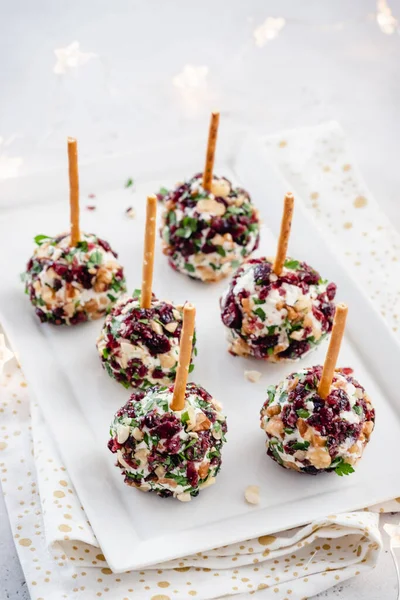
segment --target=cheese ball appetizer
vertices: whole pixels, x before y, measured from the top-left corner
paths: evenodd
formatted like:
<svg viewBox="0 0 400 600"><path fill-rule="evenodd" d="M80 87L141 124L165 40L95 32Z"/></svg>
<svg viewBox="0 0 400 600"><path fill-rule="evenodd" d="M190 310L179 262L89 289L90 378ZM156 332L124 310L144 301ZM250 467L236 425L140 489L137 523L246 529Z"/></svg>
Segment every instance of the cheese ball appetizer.
<svg viewBox="0 0 400 600"><path fill-rule="evenodd" d="M126 387L134 387L145 389L153 385L167 385L175 380L179 354L179 347L182 328L183 312L183 306L175 306L169 302L158 300L153 295L150 309L141 308L140 297L140 290L135 290L133 297L124 297L120 299L106 319L103 328L97 341L97 349L103 365L109 375ZM192 371L194 367L193 362L188 370ZM193 354L197 353L194 347Z"/></svg>
<svg viewBox="0 0 400 600"><path fill-rule="evenodd" d="M153 491L163 498L172 496L185 502L198 495L200 490L213 484L221 466L221 450L224 443L227 429L226 420L221 411L221 407L211 395L201 387L193 383L189 383L186 388L184 409L180 411L172 411L170 407L173 395L173 386L165 387L154 386L146 391L135 391L126 405L117 412L111 425L108 447L117 457L117 466L121 469L125 483L145 492Z"/></svg>
<svg viewBox="0 0 400 600"><path fill-rule="evenodd" d="M163 251L168 257L169 263L174 269L195 279L207 282L216 282L227 276L245 260L258 246L260 224L258 212L251 202L249 194L244 189L233 187L227 178L213 177L209 192L203 188L201 173L178 185L171 191L163 191L164 210L162 220L161 235L163 243Z"/></svg>
<svg viewBox="0 0 400 600"><path fill-rule="evenodd" d="M37 246L24 274L25 288L40 320L58 325L74 325L81 322L97 319L105 315L121 294L126 291L123 269L117 258L117 254L113 251L108 243L95 235L82 233L80 240L76 246L71 245L71 234L63 234L54 238L42 235L36 236L35 241Z"/></svg>
<svg viewBox="0 0 400 600"><path fill-rule="evenodd" d="M285 262L280 277L273 272L273 262L267 258L258 258L249 260L236 271L228 288L221 299L221 318L226 327L230 354L261 359L272 362L293 361L305 356L331 332L335 307L333 302L336 291L336 285L321 279L320 274L305 263L288 258Z"/></svg>
<svg viewBox="0 0 400 600"><path fill-rule="evenodd" d="M370 399L364 389L352 375L352 369L336 369L326 400L322 400L318 393L318 386L322 372L322 366L316 366L292 373L279 384L268 389L268 397L261 410L261 427L267 434L267 454L283 467L310 474L317 474L323 471L335 472L339 475L346 475L352 473L361 456L374 428L375 412Z"/></svg>

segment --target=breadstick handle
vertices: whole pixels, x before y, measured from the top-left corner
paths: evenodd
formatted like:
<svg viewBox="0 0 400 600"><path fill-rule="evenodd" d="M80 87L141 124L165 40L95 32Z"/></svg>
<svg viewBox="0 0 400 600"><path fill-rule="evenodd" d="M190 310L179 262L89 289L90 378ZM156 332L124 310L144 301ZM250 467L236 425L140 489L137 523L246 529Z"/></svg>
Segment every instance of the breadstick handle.
<svg viewBox="0 0 400 600"><path fill-rule="evenodd" d="M203 177L203 188L207 191L211 191L211 185L213 176L213 172L215 153L216 144L218 131L220 112L212 112L211 117L209 129L207 148L206 159L205 167Z"/></svg>
<svg viewBox="0 0 400 600"><path fill-rule="evenodd" d="M284 208L282 218L277 250L275 260L273 266L273 270L276 275L280 276L286 259L291 227L294 205L294 198L292 193L287 193L284 200Z"/></svg>
<svg viewBox="0 0 400 600"><path fill-rule="evenodd" d="M70 196L70 216L71 238L71 246L76 246L80 239L79 216L79 181L78 164L77 141L76 139L68 137L68 154L69 174Z"/></svg>
<svg viewBox="0 0 400 600"><path fill-rule="evenodd" d="M345 304L338 304L336 307L332 332L329 345L324 364L321 378L319 384L318 393L321 398L325 400L329 394L330 388L333 378L342 341L344 333L348 308Z"/></svg>
<svg viewBox="0 0 400 600"><path fill-rule="evenodd" d="M195 307L191 304L187 303L184 307L183 320L183 327L181 335L180 344L179 358L174 389L173 398L171 404L171 409L175 411L183 410L185 403L185 397L187 380L191 361L193 340L195 324Z"/></svg>
<svg viewBox="0 0 400 600"><path fill-rule="evenodd" d="M156 222L157 200L156 196L147 196L146 220L144 244L142 275L141 308L147 309L151 307L152 295L153 272L154 266L154 255L156 231Z"/></svg>

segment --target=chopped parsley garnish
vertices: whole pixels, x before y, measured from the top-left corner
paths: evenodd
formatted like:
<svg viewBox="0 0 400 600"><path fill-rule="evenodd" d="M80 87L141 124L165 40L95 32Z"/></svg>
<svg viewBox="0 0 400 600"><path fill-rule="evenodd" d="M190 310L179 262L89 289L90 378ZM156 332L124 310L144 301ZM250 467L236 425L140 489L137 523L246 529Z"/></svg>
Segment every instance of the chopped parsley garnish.
<svg viewBox="0 0 400 600"><path fill-rule="evenodd" d="M344 475L348 475L354 472L354 468L348 463L346 463L343 459L339 459L341 460L336 464L335 469L334 469L337 475L342 476Z"/></svg>
<svg viewBox="0 0 400 600"><path fill-rule="evenodd" d="M184 267L187 271L191 273L195 272L195 267L190 263L185 263Z"/></svg>
<svg viewBox="0 0 400 600"><path fill-rule="evenodd" d="M226 256L226 252L224 248L220 245L215 247L216 248L216 252L221 256L224 257Z"/></svg>
<svg viewBox="0 0 400 600"><path fill-rule="evenodd" d="M231 264L232 268L236 268L239 267L240 263L241 262L237 260L233 260L232 262L231 260Z"/></svg>
<svg viewBox="0 0 400 600"><path fill-rule="evenodd" d="M284 428L284 432L288 434L288 435L292 435L290 434L294 433L294 429L288 428Z"/></svg>
<svg viewBox="0 0 400 600"><path fill-rule="evenodd" d="M168 214L167 218L169 226L170 225L174 225L176 222L176 214L174 211L170 211Z"/></svg>
<svg viewBox="0 0 400 600"><path fill-rule="evenodd" d="M141 296L141 289L135 289L132 295L133 298L136 298L140 300Z"/></svg>
<svg viewBox="0 0 400 600"><path fill-rule="evenodd" d="M169 478L174 480L176 481L178 485L188 485L188 481L186 477L180 475L176 475L173 473L166 473L165 476L165 478Z"/></svg>
<svg viewBox="0 0 400 600"><path fill-rule="evenodd" d="M269 400L269 404L274 401L276 388L274 385L270 385L267 389L267 393Z"/></svg>
<svg viewBox="0 0 400 600"><path fill-rule="evenodd" d="M189 369L189 373L192 373L194 369L194 367L195 367L193 363L191 365L190 363Z"/></svg>
<svg viewBox="0 0 400 600"><path fill-rule="evenodd" d="M254 313L255 314L259 316L262 321L265 321L266 317L266 313L264 311L261 307L258 307L257 309L253 311Z"/></svg>
<svg viewBox="0 0 400 600"><path fill-rule="evenodd" d="M132 187L134 184L134 180L132 178L128 178L126 182L124 187L127 188Z"/></svg>
<svg viewBox="0 0 400 600"><path fill-rule="evenodd" d="M297 415L301 418L306 419L310 416L310 412L304 409L301 408L296 411Z"/></svg>
<svg viewBox="0 0 400 600"><path fill-rule="evenodd" d="M38 246L42 245L45 241L53 239L49 236L41 234L40 234L36 236L35 235L34 241Z"/></svg>
<svg viewBox="0 0 400 600"><path fill-rule="evenodd" d="M169 190L167 188L163 187L162 186L159 190L158 194L163 197L169 193Z"/></svg>
<svg viewBox="0 0 400 600"><path fill-rule="evenodd" d="M290 269L294 269L295 270L299 268L300 264L300 262L296 260L293 260L289 259L285 261L284 266Z"/></svg>
<svg viewBox="0 0 400 600"><path fill-rule="evenodd" d="M182 412L181 418L181 422L183 423L187 423L185 422L189 421L189 415L187 411L183 413Z"/></svg>
<svg viewBox="0 0 400 600"><path fill-rule="evenodd" d="M179 228L175 231L175 235L186 239L190 238L192 231L188 228Z"/></svg>
<svg viewBox="0 0 400 600"><path fill-rule="evenodd" d="M303 442L298 442L294 443L291 447L295 450L307 450L310 445L310 443L309 441L305 441Z"/></svg>
<svg viewBox="0 0 400 600"><path fill-rule="evenodd" d="M232 205L228 207L225 214L238 215L243 214L243 212L242 208L235 206Z"/></svg>
<svg viewBox="0 0 400 600"><path fill-rule="evenodd" d="M111 300L110 301L114 302L116 301L116 297L109 293L107 293L107 297Z"/></svg>
<svg viewBox="0 0 400 600"><path fill-rule="evenodd" d="M88 242L86 241L79 241L76 246L76 248L82 250L83 252L87 252L88 250Z"/></svg>
<svg viewBox="0 0 400 600"><path fill-rule="evenodd" d="M265 300L255 297L253 299L254 304L258 305L260 304L264 304L265 302Z"/></svg>
<svg viewBox="0 0 400 600"><path fill-rule="evenodd" d="M98 250L96 250L90 254L88 264L88 268L92 268L92 267L100 265L102 263L103 257L102 253Z"/></svg>
<svg viewBox="0 0 400 600"><path fill-rule="evenodd" d="M104 348L102 352L102 354L103 358L107 359L108 358L110 354L110 350L108 348Z"/></svg>
<svg viewBox="0 0 400 600"><path fill-rule="evenodd" d="M355 405L354 404L353 409L358 415L361 415L363 411L362 412L362 407L359 405Z"/></svg>

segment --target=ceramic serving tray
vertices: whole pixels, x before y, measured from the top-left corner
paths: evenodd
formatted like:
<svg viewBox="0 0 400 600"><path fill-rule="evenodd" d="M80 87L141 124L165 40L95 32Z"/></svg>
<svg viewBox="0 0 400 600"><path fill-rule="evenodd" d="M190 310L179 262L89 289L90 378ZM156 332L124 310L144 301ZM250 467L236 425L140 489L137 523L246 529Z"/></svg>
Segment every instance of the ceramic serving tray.
<svg viewBox="0 0 400 600"><path fill-rule="evenodd" d="M228 440L223 449L223 465L215 485L205 490L188 504L127 488L107 446L109 427L114 412L128 400L129 392L108 376L101 366L94 343L103 323L98 321L73 327L58 327L40 324L18 278L33 250L33 237L38 234L59 235L69 224L67 166L63 170L9 182L0 187L0 251L2 271L0 294L0 319L19 357L31 391L36 396L82 503L110 567L115 572L141 568L170 559L297 526L331 513L356 509L400 495L400 469L398 463L398 447L400 436L398 371L400 363L400 347L377 312L340 263L298 198L295 209L289 255L307 262L338 285L337 300L349 304L348 326L338 365L354 367L355 374L371 396L376 409L376 429L355 474L342 478L333 473L312 477L283 469L265 455L265 433L259 428L259 413L268 385L276 383L297 367L323 363L327 343L298 364L275 365L229 356L219 312L219 298L228 282L204 285L172 271L157 244L153 291L160 297L181 303L188 299L197 306L198 356L191 380L200 383L223 404L228 420ZM146 195L202 169L205 140L183 140L170 146L142 148L139 153L80 166L82 230L95 233L109 241L123 263L130 291L140 286L144 215ZM268 163L260 140L249 138L243 141L221 134L215 170L248 189L264 220L259 254L274 255L286 185ZM257 507L244 502L244 490L250 484L261 486L261 500ZM245 369L262 371L260 383L251 383L244 378ZM129 219L124 212L130 205L136 209L136 219ZM135 180L134 189L123 187L129 177ZM86 205L96 205L96 210L87 210Z"/></svg>

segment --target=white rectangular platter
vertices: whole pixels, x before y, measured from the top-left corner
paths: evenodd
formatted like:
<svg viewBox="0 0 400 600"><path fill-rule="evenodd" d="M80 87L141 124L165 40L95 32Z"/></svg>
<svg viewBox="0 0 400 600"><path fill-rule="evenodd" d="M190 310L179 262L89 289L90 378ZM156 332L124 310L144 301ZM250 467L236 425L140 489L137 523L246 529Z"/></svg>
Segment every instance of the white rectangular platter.
<svg viewBox="0 0 400 600"><path fill-rule="evenodd" d="M323 276L338 283L338 300L347 302L350 308L347 333L340 357L340 366L353 366L356 375L372 397L377 413L376 429L355 474L339 478L335 473L311 477L282 469L265 455L265 434L259 429L259 413L268 385L275 383L297 367L292 365L276 366L230 356L226 349L225 334L220 320L218 299L227 282L211 285L200 284L170 270L157 244L154 290L159 297L172 299L180 303L188 299L197 305L198 357L192 377L223 403L228 420L228 440L223 452L223 466L216 483L188 504L143 493L126 486L107 447L109 425L114 412L127 401L130 393L106 375L96 354L95 341L103 323L99 321L68 328L40 324L18 278L33 250L33 237L40 233L55 235L65 230L68 222L67 169L5 183L0 189L0 251L1 261L0 318L18 354L31 391L35 394L110 567L115 572L141 568L159 562L303 524L330 513L355 509L400 495L400 471L397 459L400 434L398 378L400 347L376 311L327 246L315 223L297 201L289 254L312 264ZM119 254L131 290L140 286L145 196L199 170L203 161L203 143L182 141L169 147L144 149L136 154L81 167L82 228L106 238ZM238 144L231 137L221 135L216 172L224 174L249 190L255 204L259 207L265 224L259 254L273 255L286 185L266 160L261 141L250 138ZM261 486L261 503L252 507L244 502L244 489L252 483ZM305 366L323 362L326 344L300 364ZM260 384L249 383L243 375L246 369L257 369L263 373ZM138 215L134 221L125 217L126 207L134 206ZM135 192L123 187L128 176L136 179ZM85 210L86 204L95 204L96 211Z"/></svg>

